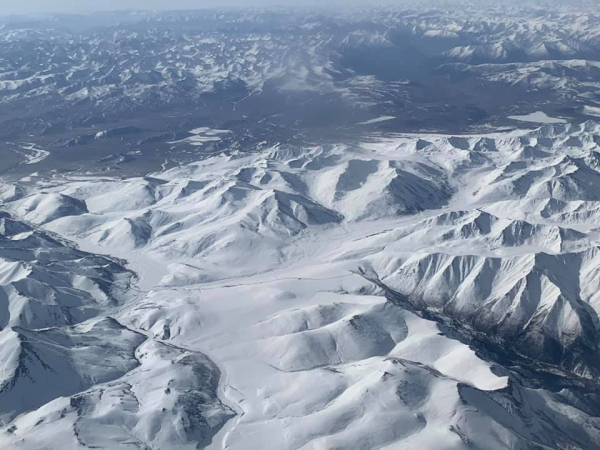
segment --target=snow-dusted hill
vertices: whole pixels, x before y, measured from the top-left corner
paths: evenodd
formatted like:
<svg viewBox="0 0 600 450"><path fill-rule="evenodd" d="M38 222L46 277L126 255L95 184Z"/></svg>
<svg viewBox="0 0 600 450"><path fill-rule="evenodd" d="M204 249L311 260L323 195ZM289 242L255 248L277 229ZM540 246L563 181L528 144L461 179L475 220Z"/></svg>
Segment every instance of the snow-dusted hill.
<svg viewBox="0 0 600 450"><path fill-rule="evenodd" d="M34 177L1 186L2 212L0 220L0 340L0 447L29 449L80 448L375 449L594 449L600 447L600 348L600 249L600 164L598 142L600 125L590 122L484 135L393 135L374 137L356 145L276 146L257 153L232 152L138 178Z"/></svg>

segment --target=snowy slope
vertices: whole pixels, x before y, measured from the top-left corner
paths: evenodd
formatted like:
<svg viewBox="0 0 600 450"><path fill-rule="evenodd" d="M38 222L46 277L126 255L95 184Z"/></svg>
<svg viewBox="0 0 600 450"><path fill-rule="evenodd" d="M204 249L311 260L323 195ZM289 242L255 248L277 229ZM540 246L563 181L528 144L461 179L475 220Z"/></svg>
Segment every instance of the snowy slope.
<svg viewBox="0 0 600 450"><path fill-rule="evenodd" d="M600 373L600 279L599 275L600 161L598 154L599 125L591 122L576 125L550 124L538 129L469 136L403 135L376 137L355 145L275 146L259 153L231 152L136 179L82 177L26 180L2 187L5 214L0 219L0 306L9 313L2 324L0 447L31 449L48 448L59 439L68 450L97 446L109 448L348 449L594 449L600 447L600 415L597 378Z"/></svg>
<svg viewBox="0 0 600 450"><path fill-rule="evenodd" d="M2 310L0 329L0 422L7 432L0 436L0 445L4 448L55 448L55 433L69 432L60 435L61 443L67 448L122 443L124 447L138 448L136 442L154 442L174 448L195 448L197 442L208 441L232 413L215 397L220 370L202 354L155 342L137 330L130 330L110 315L137 294L131 291L134 274L123 266L121 261L80 251L67 243L3 212L0 218L0 303ZM34 203L46 210L46 202ZM205 404L199 410L197 402Z"/></svg>

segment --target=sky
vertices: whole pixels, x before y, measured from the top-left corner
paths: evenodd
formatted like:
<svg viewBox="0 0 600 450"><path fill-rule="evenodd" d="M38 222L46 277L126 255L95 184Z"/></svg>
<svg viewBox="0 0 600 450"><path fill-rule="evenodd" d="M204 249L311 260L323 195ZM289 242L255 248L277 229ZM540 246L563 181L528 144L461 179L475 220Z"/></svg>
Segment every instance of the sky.
<svg viewBox="0 0 600 450"><path fill-rule="evenodd" d="M194 9L219 6L246 6L275 5L279 6L290 5L305 5L312 6L335 5L380 4L384 3L391 4L405 3L413 4L419 0L0 0L0 15L40 13L47 12L55 13L60 12L85 12L115 10L161 10ZM582 2L587 0L553 0L561 4L569 4ZM439 0L443 1L453 1L451 0ZM522 0L526 1L536 1L534 0ZM594 2L599 0L590 0Z"/></svg>
<svg viewBox="0 0 600 450"><path fill-rule="evenodd" d="M0 14L4 15L9 14L48 12L85 12L107 10L132 9L146 9L150 10L159 9L191 9L200 8L203 6L214 6L215 2L211 0L0 0Z"/></svg>
<svg viewBox="0 0 600 450"><path fill-rule="evenodd" d="M296 4L309 5L317 5L325 3L332 3L343 4L343 0L0 0L0 15L48 12L87 12L105 10L136 9L152 10L159 9L169 10L180 9L195 9L205 7L211 7L223 5L230 6L244 6L261 4L292 5Z"/></svg>

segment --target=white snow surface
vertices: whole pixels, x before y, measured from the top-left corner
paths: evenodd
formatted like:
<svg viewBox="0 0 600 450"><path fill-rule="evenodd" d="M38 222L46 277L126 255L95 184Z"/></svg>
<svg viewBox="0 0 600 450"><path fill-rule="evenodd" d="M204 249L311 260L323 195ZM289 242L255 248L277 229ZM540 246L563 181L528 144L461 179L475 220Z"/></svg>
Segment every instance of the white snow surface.
<svg viewBox="0 0 600 450"><path fill-rule="evenodd" d="M549 123L547 124L560 123L564 123L568 122L564 119L551 117L544 112L540 111L538 111L525 115L515 115L507 117L513 120L524 122L529 122L542 124Z"/></svg>
<svg viewBox="0 0 600 450"><path fill-rule="evenodd" d="M584 106L584 114L591 116L598 117L600 117L600 107L596 106Z"/></svg>
<svg viewBox="0 0 600 450"><path fill-rule="evenodd" d="M219 136L226 134L230 132L229 130L217 130L211 129L207 127L199 127L188 132L192 135L191 136L177 141L169 142L169 144L186 144L194 146L202 146L208 142L217 142L223 139Z"/></svg>
<svg viewBox="0 0 600 450"><path fill-rule="evenodd" d="M482 136L404 135L372 139L359 145L325 145L304 148L280 145L261 153L223 155L136 179L82 178L29 181L1 187L2 208L12 214L0 222L0 308L10 312L0 331L0 449L50 449L58 441L64 449L103 448L320 449L458 449L599 448L600 420L569 387L548 391L498 363L465 337L477 332L479 338L557 375L591 384L598 376L599 251L600 189L599 125L589 122L580 125L548 124L536 130L504 132ZM437 316L463 324L458 333L448 332ZM78 308L78 315L65 315L61 304ZM75 262L92 258L93 268L85 270ZM122 259L138 277L130 280Z"/></svg>
<svg viewBox="0 0 600 450"><path fill-rule="evenodd" d="M362 122L358 123L358 125L366 125L378 123L387 121L395 119L395 116L383 116L376 118L372 119Z"/></svg>
<svg viewBox="0 0 600 450"><path fill-rule="evenodd" d="M47 158L51 154L46 150L42 149L32 143L25 143L18 145L18 148L14 150L24 158L23 164L29 165L38 163L42 161Z"/></svg>

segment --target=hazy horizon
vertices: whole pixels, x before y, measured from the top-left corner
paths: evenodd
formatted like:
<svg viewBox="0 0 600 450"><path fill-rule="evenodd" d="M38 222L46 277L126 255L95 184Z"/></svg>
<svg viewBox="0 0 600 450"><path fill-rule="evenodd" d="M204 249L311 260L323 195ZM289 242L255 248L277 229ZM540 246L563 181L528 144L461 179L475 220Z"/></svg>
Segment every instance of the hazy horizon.
<svg viewBox="0 0 600 450"><path fill-rule="evenodd" d="M96 0L58 0L51 2L44 0L28 0L17 3L11 0L0 0L0 15L47 13L69 13L78 12L83 13L88 12L122 10L175 10L198 9L223 6L230 7L275 6L311 6L342 5L373 4L373 2L358 0L349 1L335 0L201 0L109 0L100 3ZM381 0L374 3L390 3L389 1ZM402 3L402 0L394 3Z"/></svg>
<svg viewBox="0 0 600 450"><path fill-rule="evenodd" d="M409 5L414 6L419 3L469 3L462 0L347 0L107 0L100 3L96 0L56 0L50 2L46 0L25 0L17 3L12 0L0 0L0 16L16 14L61 13L87 13L105 11L128 10L187 10L218 7L259 7L263 6L272 7L299 6L334 6L347 7L367 5ZM529 3L539 5L547 4L566 5L587 5L592 4L587 0L572 0L568 1L548 0L529 0ZM514 2L518 0L503 0L507 2ZM496 4L499 2L488 0L491 3Z"/></svg>

